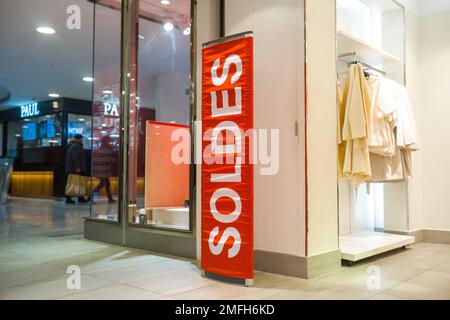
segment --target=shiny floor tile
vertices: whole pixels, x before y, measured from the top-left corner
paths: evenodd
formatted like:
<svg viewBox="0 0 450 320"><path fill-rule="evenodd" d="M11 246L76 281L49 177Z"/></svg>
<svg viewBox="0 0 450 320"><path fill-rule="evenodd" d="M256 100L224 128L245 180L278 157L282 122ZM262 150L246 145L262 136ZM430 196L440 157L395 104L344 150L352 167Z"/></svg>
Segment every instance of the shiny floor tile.
<svg viewBox="0 0 450 320"><path fill-rule="evenodd" d="M97 289L89 290L82 292L66 296L61 299L68 300L154 300L163 299L168 297L155 293L144 290L130 286L118 284L113 285Z"/></svg>
<svg viewBox="0 0 450 320"><path fill-rule="evenodd" d="M86 294L92 290L104 287L111 286L111 282L101 279L86 276L82 276L80 281L81 287L78 289L67 285L68 278L64 277L47 281L39 282L32 284L14 287L6 291L0 293L1 299L20 300L26 299L29 300L39 300L43 299L48 300L61 298L72 295L77 294L79 295Z"/></svg>
<svg viewBox="0 0 450 320"><path fill-rule="evenodd" d="M420 243L366 260L349 267L344 267L338 272L307 280L260 272L255 272L255 285L249 288L225 283L202 277L196 261L98 242L83 239L83 219L89 215L89 206L83 205L67 206L61 201L16 199L11 200L7 206L0 206L0 299L98 299L102 300L119 299L169 300L174 299L230 299L234 300L259 299L313 299L332 300L363 299L384 300L407 299L450 299L450 245L426 243ZM78 266L81 274L81 289L68 288L67 283L70 276L66 271L69 266Z"/></svg>
<svg viewBox="0 0 450 320"><path fill-rule="evenodd" d="M413 278L386 291L386 294L404 299L433 300L450 300L450 275L449 273L434 271L427 271Z"/></svg>

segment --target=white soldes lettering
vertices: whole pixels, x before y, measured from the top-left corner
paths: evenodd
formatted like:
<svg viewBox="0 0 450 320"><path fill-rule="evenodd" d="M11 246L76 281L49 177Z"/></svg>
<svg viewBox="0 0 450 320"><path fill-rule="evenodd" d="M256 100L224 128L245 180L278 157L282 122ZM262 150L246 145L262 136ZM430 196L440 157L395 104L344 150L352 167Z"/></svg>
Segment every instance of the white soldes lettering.
<svg viewBox="0 0 450 320"><path fill-rule="evenodd" d="M210 309L210 307L205 307L187 306L184 304L180 307L176 307L175 314L178 315L199 315L205 318L207 317Z"/></svg>
<svg viewBox="0 0 450 320"><path fill-rule="evenodd" d="M234 239L233 244L228 250L228 258L233 258L239 254L241 244L241 240L239 231L235 228L231 227L226 228L221 237L217 245L214 244L214 240L219 233L220 232L219 227L215 227L211 232L208 242L211 253L217 256L221 254L223 250L224 246L230 237Z"/></svg>
<svg viewBox="0 0 450 320"><path fill-rule="evenodd" d="M225 121L220 123L214 128L212 132L211 143L211 153L214 155L238 154L242 154L242 135L241 131L239 127L235 122L229 121ZM233 133L234 137L234 144L229 144L226 138L226 134L222 144L218 144L221 136L223 138L222 132L228 133L226 132L228 131Z"/></svg>
<svg viewBox="0 0 450 320"><path fill-rule="evenodd" d="M226 81L228 77L229 73L230 65L234 64L236 67L236 73L232 76L231 80L231 84L235 84L240 78L243 72L243 68L242 61L239 55L234 54L227 57L224 64L223 69L222 76L219 77L217 74L217 70L219 69L220 65L220 59L216 59L211 70L212 80L214 86L219 86L223 85Z"/></svg>
<svg viewBox="0 0 450 320"><path fill-rule="evenodd" d="M229 188L222 188L215 191L210 200L210 209L211 213L216 220L222 223L229 224L235 222L239 217L242 211L242 205L241 200L239 194L235 191ZM233 200L235 207L234 211L229 214L223 214L219 212L216 205L217 201L222 198L228 198Z"/></svg>
<svg viewBox="0 0 450 320"><path fill-rule="evenodd" d="M216 172L211 175L210 181L213 183L238 183L242 182L242 172L243 150L242 131L236 122L230 121L222 121L212 130L211 139L211 154L214 156L226 156L232 160L230 164L234 164L234 172ZM211 214L217 222L224 224L230 224L236 222L240 217L242 210L242 204L240 195L234 190L230 188L221 187L214 192L210 199L210 210ZM242 114L242 87L237 86L228 90L211 91L211 118L225 117ZM225 245L229 246L227 252L228 259L238 256L241 246L241 238L239 229L229 226L221 233L219 226L215 226L210 232L208 244L211 253L217 256L223 253ZM216 59L211 70L212 81L214 86L217 87L224 85L228 78L230 71L230 66L235 65L236 69L235 73L231 76L231 85L236 84L241 77L243 72L243 68L242 61L239 55L233 54L226 57L221 76L218 75L218 70L221 65L220 59ZM234 211L230 213L226 213L220 212L216 205L219 200L227 198L234 202ZM234 105L230 105L229 95L234 89L235 99ZM222 99L222 106L219 108L217 101L217 93L221 91ZM220 238L217 243L215 240L221 234Z"/></svg>
<svg viewBox="0 0 450 320"><path fill-rule="evenodd" d="M211 178L211 182L216 182L220 183L220 182L224 183L229 182L233 182L238 183L242 182L242 176L241 172L242 162L242 157L238 156L240 157L236 157L235 162L234 169L236 170L232 173L226 173L212 174Z"/></svg>
<svg viewBox="0 0 450 320"><path fill-rule="evenodd" d="M217 92L215 91L211 92L212 114L212 118L228 115L236 115L242 113L242 88L238 86L235 90L235 106L229 106L229 100L228 91L226 90L221 91L222 95L222 108L219 108L217 104Z"/></svg>
<svg viewBox="0 0 450 320"><path fill-rule="evenodd" d="M222 116L231 115L242 114L242 87L237 87L234 89L235 93L235 105L230 107L229 98L229 94L228 90L221 91L222 95L222 108L218 108L217 101L217 92L215 91L211 92L212 116L213 118ZM236 70L235 74L231 78L231 84L235 84L240 78L243 72L243 68L242 61L239 55L232 54L225 61L223 68L222 76L217 76L217 71L220 66L220 59L216 59L211 70L212 81L215 86L219 86L223 85L226 81L228 77L229 73L230 65L234 64L236 66Z"/></svg>

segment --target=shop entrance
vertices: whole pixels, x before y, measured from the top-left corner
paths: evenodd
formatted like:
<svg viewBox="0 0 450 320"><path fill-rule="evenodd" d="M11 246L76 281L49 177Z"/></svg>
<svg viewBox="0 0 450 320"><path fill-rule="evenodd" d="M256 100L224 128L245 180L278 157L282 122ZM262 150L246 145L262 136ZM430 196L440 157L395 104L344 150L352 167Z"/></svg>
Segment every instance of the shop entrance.
<svg viewBox="0 0 450 320"><path fill-rule="evenodd" d="M196 256L195 230L195 169L193 163L193 148L191 139L195 117L194 94L193 35L191 31L191 20L194 4L187 0L162 2L158 0L122 1L96 1L94 19L94 68L92 150L92 177L99 182L93 183L93 202L90 216L86 221L85 238L98 240L193 258ZM105 61L104 56L110 54L111 43L104 40L112 37L122 51L113 50L113 60Z"/></svg>
<svg viewBox="0 0 450 320"><path fill-rule="evenodd" d="M89 193L66 198L65 194L67 173L76 173L89 177L91 171L92 137L93 33L93 3L85 0L41 0L23 1L5 0L0 5L0 163L10 170L2 170L0 185L3 190L0 220L2 238L14 239L23 237L46 236L56 237L65 235L82 234L84 218L90 215ZM71 148L72 160L67 159ZM78 148L72 148L75 143Z"/></svg>

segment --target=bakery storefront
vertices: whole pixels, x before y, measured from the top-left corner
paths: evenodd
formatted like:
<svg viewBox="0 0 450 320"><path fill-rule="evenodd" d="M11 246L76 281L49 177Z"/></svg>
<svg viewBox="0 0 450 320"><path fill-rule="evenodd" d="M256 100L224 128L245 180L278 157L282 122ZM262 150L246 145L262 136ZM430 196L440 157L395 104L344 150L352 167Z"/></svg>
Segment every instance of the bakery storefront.
<svg viewBox="0 0 450 320"><path fill-rule="evenodd" d="M35 102L0 112L3 131L3 157L14 159L13 171L10 184L10 195L18 197L53 198L60 198L64 196L65 182L65 156L69 141L77 134L82 134L84 138L83 145L89 171L92 145L91 136L92 120L91 101L61 98L51 100Z"/></svg>

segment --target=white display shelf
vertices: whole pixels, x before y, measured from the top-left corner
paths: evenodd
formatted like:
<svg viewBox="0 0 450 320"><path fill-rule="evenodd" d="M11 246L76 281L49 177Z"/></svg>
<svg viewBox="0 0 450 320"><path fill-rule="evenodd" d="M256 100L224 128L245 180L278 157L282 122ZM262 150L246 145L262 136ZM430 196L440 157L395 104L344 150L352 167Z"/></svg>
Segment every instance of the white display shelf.
<svg viewBox="0 0 450 320"><path fill-rule="evenodd" d="M340 236L340 241L341 259L354 262L376 255L409 245L415 242L415 238L411 236L400 235L385 233L366 231L362 231Z"/></svg>
<svg viewBox="0 0 450 320"><path fill-rule="evenodd" d="M152 221L148 220L147 223L160 228L167 228L186 231L189 230L189 208L181 207L160 207L156 208L146 209L152 212Z"/></svg>
<svg viewBox="0 0 450 320"><path fill-rule="evenodd" d="M357 57L361 59L365 62L370 64L374 66L380 66L392 63L401 62L401 59L383 50L375 48L370 44L366 42L361 40L354 36L342 31L337 31L337 47L338 55L343 54L355 52Z"/></svg>

